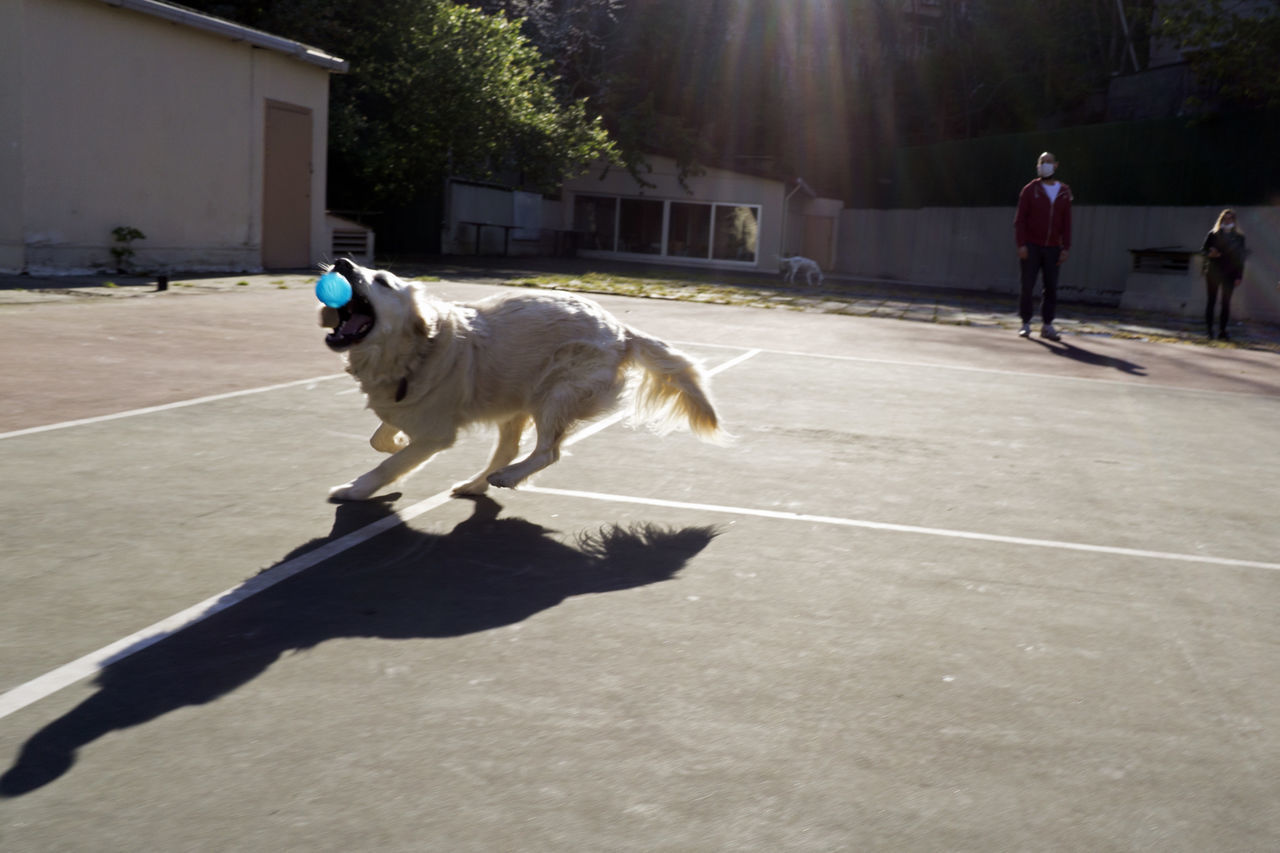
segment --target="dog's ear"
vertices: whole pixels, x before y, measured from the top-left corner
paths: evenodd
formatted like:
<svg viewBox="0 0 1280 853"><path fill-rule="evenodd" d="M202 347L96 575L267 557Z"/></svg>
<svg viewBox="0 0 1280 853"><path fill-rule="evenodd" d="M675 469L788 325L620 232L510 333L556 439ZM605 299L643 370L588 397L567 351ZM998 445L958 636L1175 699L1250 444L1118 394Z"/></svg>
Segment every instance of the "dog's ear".
<svg viewBox="0 0 1280 853"><path fill-rule="evenodd" d="M439 333L440 318L435 310L419 310L413 314L413 321L411 325L411 333L416 337L424 341L432 341Z"/></svg>
<svg viewBox="0 0 1280 853"><path fill-rule="evenodd" d="M430 341L438 334L439 329L440 315L432 299L422 290L416 287L404 292L409 293L413 308L410 329L412 335Z"/></svg>

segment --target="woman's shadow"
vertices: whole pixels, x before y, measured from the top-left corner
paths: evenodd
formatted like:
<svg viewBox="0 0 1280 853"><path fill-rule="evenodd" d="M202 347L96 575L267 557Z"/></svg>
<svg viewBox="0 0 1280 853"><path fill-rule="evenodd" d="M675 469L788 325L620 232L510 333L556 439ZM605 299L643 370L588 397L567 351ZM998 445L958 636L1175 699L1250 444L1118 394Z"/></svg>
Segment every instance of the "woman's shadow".
<svg viewBox="0 0 1280 853"><path fill-rule="evenodd" d="M518 518L498 519L502 507L489 498L478 498L472 515L445 535L432 535L401 525L160 641L105 666L95 680L98 692L30 737L13 766L0 777L0 797L18 797L53 781L71 769L79 748L110 732L142 724L181 707L207 703L247 683L287 652L308 649L330 639L349 637L420 639L453 637L517 623L572 596L626 589L671 579L716 536L714 527L664 528L651 525L607 526L568 545L551 537L552 531ZM391 514L384 505L346 504L339 506L331 535L293 550L286 561Z"/></svg>

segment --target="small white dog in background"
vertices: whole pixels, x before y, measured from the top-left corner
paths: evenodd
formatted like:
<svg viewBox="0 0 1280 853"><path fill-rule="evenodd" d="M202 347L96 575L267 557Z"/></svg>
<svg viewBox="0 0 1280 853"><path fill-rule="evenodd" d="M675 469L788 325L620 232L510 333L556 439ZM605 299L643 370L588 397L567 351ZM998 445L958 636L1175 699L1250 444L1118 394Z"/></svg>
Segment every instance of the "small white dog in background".
<svg viewBox="0 0 1280 853"><path fill-rule="evenodd" d="M823 275L819 266L814 260L800 256L792 256L779 259L782 265L780 270L788 283L794 284L797 273L803 273L808 286L822 285Z"/></svg>
<svg viewBox="0 0 1280 853"><path fill-rule="evenodd" d="M481 495L491 486L511 488L559 459L561 443L574 426L618 407L631 368L641 375L633 400L638 417L654 423L661 433L683 425L705 440L726 442L702 372L691 359L659 339L627 326L594 302L569 293L508 292L471 303L453 303L431 297L424 286L341 259L332 267L350 282L354 294L346 306L320 310L321 325L331 329L325 343L343 358L381 423L369 442L376 450L392 454L367 473L330 491L331 501L362 501L423 465L431 456L453 445L460 429L472 424L491 423L498 427L498 438L487 467L453 488L454 495ZM529 424L536 429L536 446L517 463L522 436Z"/></svg>

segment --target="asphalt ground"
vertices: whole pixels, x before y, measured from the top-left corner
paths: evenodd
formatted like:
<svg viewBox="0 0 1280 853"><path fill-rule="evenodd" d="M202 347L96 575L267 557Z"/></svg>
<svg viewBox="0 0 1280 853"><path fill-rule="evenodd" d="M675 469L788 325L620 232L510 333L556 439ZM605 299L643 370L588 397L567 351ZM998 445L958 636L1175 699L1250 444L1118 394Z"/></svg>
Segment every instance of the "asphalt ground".
<svg viewBox="0 0 1280 853"><path fill-rule="evenodd" d="M529 487L476 500L449 499L446 489L485 461L491 436L471 434L380 501L329 505L326 490L373 465L373 418L321 338L307 276L262 277L168 289L122 284L113 298L59 293L0 306L0 465L6 487L0 501L0 849L21 851L252 850L646 851L1065 850L1257 851L1280 847L1280 543L1275 438L1280 431L1278 354L1251 345L1195 345L1081 331L1054 342L1018 339L1007 327L601 295L610 311L703 359L735 444L727 449L602 421ZM446 298L473 299L501 288L464 273L431 286Z"/></svg>

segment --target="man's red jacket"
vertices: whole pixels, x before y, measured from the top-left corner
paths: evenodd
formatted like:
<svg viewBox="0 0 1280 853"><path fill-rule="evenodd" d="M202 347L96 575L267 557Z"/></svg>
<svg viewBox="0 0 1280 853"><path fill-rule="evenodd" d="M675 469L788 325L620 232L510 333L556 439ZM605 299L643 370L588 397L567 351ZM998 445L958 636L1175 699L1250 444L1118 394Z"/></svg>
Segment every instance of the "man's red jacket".
<svg viewBox="0 0 1280 853"><path fill-rule="evenodd" d="M1069 250L1071 245L1071 209L1072 195L1069 185L1059 181L1059 190L1056 199L1051 200L1043 185L1043 179L1036 178L1024 186L1020 193L1014 222L1016 245L1020 247L1025 245L1058 246Z"/></svg>

